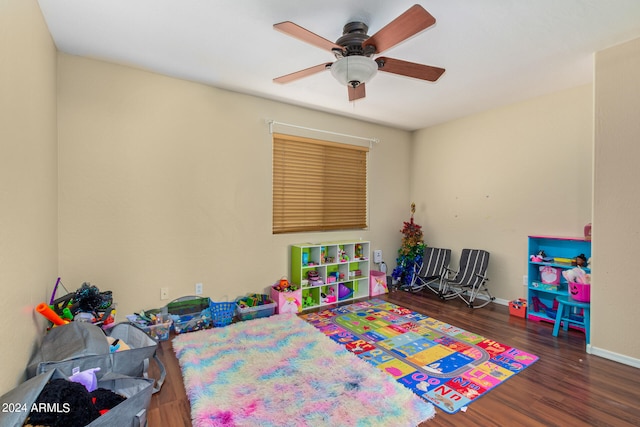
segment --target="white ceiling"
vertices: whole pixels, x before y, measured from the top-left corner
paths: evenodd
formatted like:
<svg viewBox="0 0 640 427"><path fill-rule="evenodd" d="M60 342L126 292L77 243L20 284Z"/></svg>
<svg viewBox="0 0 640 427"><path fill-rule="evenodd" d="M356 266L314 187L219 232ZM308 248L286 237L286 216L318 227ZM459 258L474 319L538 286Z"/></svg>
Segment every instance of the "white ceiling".
<svg viewBox="0 0 640 427"><path fill-rule="evenodd" d="M414 130L529 98L593 81L593 53L611 46L640 36L640 0L426 0L418 2L437 19L436 24L418 35L384 52L384 56L446 68L445 74L435 83L379 72L367 86L367 97L355 102L348 102L346 88L339 85L327 71L283 85L272 82L275 77L334 60L330 53L273 30L273 23L291 21L331 41L341 36L343 25L354 20L368 23L370 36L409 8L416 0L51 0L38 1L57 48L62 52L114 62L234 91L241 92L409 130Z"/></svg>

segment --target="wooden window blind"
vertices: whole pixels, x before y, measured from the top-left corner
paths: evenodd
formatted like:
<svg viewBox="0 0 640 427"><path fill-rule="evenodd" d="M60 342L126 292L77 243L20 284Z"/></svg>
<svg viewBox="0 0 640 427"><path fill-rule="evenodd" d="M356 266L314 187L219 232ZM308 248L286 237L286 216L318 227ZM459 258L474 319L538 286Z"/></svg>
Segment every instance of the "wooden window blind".
<svg viewBox="0 0 640 427"><path fill-rule="evenodd" d="M273 234L297 232L363 229L367 227L367 158L368 148L281 134L273 134Z"/></svg>

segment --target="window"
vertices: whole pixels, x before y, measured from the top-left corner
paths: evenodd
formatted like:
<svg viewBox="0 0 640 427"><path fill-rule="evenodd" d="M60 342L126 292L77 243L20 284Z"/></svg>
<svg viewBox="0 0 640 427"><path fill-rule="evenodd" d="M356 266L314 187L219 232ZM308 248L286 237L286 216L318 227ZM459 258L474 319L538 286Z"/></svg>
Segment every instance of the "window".
<svg viewBox="0 0 640 427"><path fill-rule="evenodd" d="M273 234L296 232L323 231L355 229L363 229L367 227L367 164L368 148L281 134L273 134Z"/></svg>

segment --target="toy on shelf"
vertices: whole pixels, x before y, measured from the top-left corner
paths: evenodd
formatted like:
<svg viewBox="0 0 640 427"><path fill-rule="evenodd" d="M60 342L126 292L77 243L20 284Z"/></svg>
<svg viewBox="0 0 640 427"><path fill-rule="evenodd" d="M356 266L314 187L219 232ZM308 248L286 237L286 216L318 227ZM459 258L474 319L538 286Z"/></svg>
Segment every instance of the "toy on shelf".
<svg viewBox="0 0 640 427"><path fill-rule="evenodd" d="M327 278L326 281L327 284L337 282L340 276L339 272L335 271L329 273Z"/></svg>
<svg viewBox="0 0 640 427"><path fill-rule="evenodd" d="M530 256L530 261L535 262L553 262L555 258L551 257L548 257L543 250L541 250L535 254Z"/></svg>
<svg viewBox="0 0 640 427"><path fill-rule="evenodd" d="M574 261L573 261L577 267L587 267L588 261L585 255L586 254L580 254L578 255L577 255Z"/></svg>
<svg viewBox="0 0 640 427"><path fill-rule="evenodd" d="M362 245L360 244L356 244L355 247L355 258L358 259L362 259L363 257L363 252Z"/></svg>
<svg viewBox="0 0 640 427"><path fill-rule="evenodd" d="M312 306L315 305L313 299L310 295L307 295L307 296L303 298L302 303L303 308L307 308Z"/></svg>
<svg viewBox="0 0 640 427"><path fill-rule="evenodd" d="M336 298L335 291L333 286L330 286L326 294L325 293L321 293L322 301L324 303L330 304L331 303L335 303L337 299Z"/></svg>
<svg viewBox="0 0 640 427"><path fill-rule="evenodd" d="M310 286L321 285L324 283L318 272L315 270L311 270L307 272L307 277Z"/></svg>
<svg viewBox="0 0 640 427"><path fill-rule="evenodd" d="M568 282L587 284L591 283L590 282L590 275L586 273L583 269L579 267L575 267L575 268L568 270L563 271L562 274L567 281Z"/></svg>
<svg viewBox="0 0 640 427"><path fill-rule="evenodd" d="M353 290L352 290L342 283L338 283L338 300L342 300L350 298L353 294Z"/></svg>

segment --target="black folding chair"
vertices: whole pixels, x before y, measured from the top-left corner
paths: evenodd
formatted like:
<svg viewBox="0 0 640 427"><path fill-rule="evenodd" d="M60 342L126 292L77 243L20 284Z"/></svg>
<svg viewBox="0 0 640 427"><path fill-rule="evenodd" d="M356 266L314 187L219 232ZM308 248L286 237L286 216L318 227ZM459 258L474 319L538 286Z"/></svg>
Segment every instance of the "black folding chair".
<svg viewBox="0 0 640 427"><path fill-rule="evenodd" d="M481 308L496 299L490 293L486 284L488 282L487 271L490 253L484 250L474 249L463 249L461 255L458 271L448 270L448 277L455 273L454 278L446 278L443 282L443 289L439 296L443 299L449 299L457 297L461 298L470 308ZM480 296L481 304L475 305L478 296Z"/></svg>
<svg viewBox="0 0 640 427"><path fill-rule="evenodd" d="M409 290L412 292L418 292L426 288L439 295L443 292L444 285L443 281L446 276L447 269L449 265L451 254L451 250L447 249L426 247L423 258L421 263L414 264L414 272Z"/></svg>

